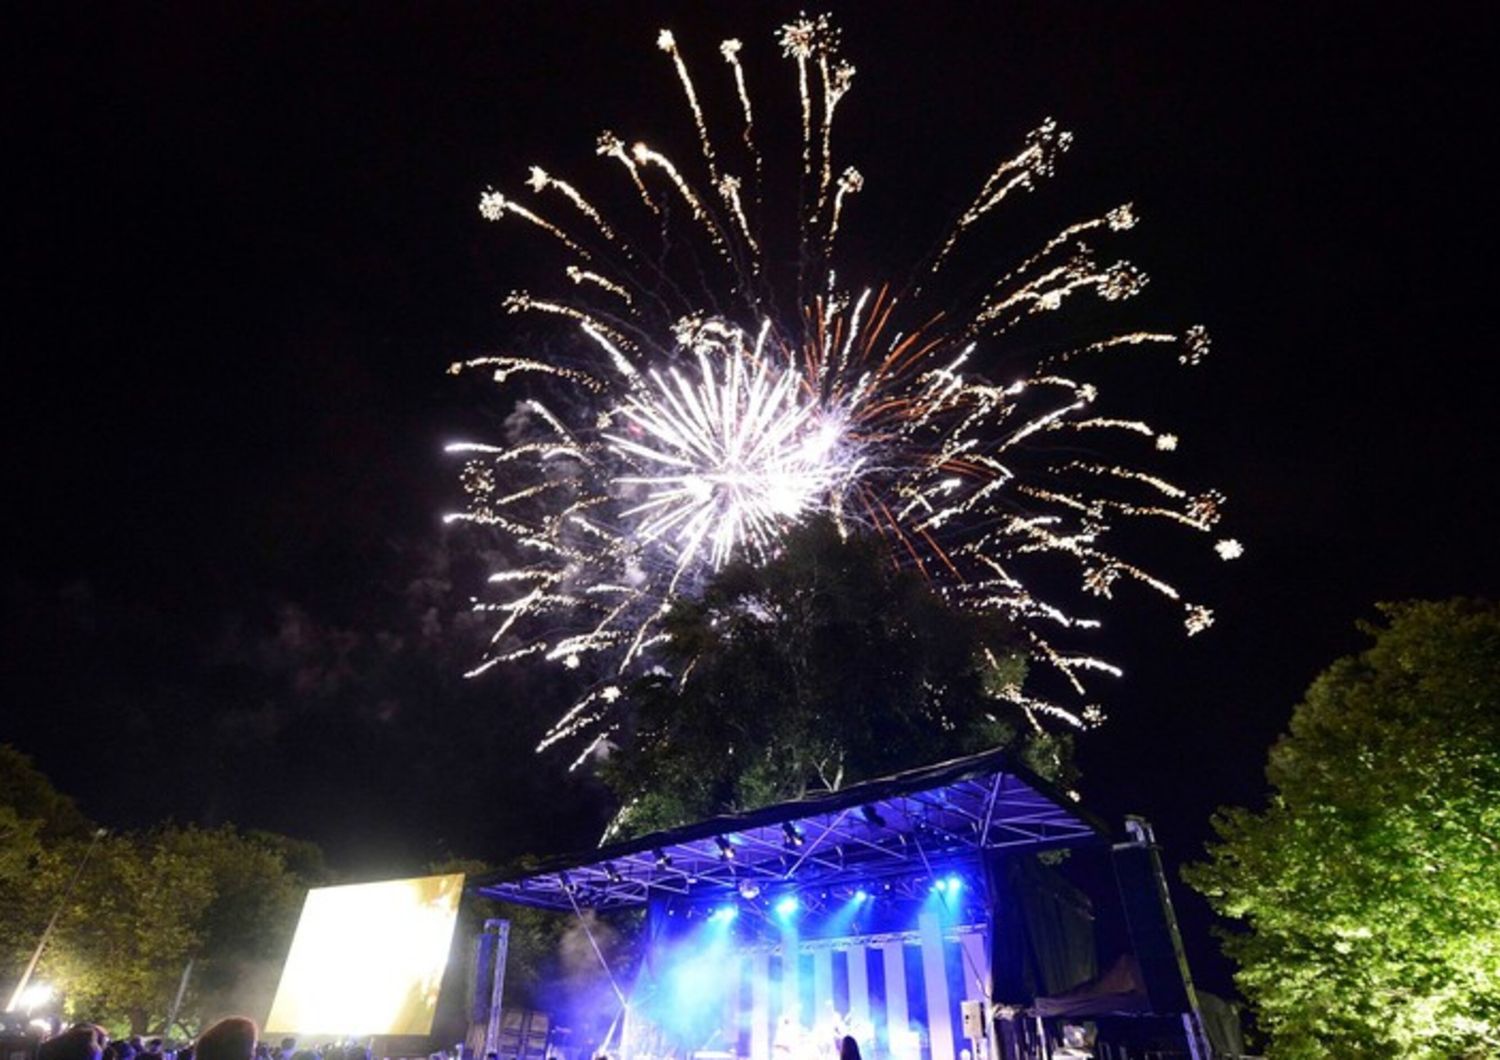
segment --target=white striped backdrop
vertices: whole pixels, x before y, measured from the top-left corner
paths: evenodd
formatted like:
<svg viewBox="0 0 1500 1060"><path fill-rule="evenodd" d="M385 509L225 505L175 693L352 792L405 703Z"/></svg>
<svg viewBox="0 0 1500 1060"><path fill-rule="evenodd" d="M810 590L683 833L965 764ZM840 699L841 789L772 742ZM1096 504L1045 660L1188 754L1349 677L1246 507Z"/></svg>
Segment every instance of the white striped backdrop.
<svg viewBox="0 0 1500 1060"><path fill-rule="evenodd" d="M725 1026L736 1039L733 1051L752 1060L786 1060L775 1051L777 1028L783 1016L790 1013L805 1028L823 1029L834 1011L850 1015L865 1060L952 1060L972 1044L962 1037L959 1001L987 997L991 983L986 931L979 924L944 928L935 912L922 913L916 931L796 941L796 960L787 962L780 946L751 948L731 954L725 966Z"/></svg>

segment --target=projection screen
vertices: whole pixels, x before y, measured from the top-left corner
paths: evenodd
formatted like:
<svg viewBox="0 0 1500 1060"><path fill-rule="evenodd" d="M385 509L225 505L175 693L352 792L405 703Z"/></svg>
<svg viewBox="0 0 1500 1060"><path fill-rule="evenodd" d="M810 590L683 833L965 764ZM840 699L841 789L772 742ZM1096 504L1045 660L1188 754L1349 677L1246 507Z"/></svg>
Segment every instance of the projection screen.
<svg viewBox="0 0 1500 1060"><path fill-rule="evenodd" d="M265 1032L349 1036L430 1034L465 877L456 874L314 889L308 893L265 1027Z"/></svg>

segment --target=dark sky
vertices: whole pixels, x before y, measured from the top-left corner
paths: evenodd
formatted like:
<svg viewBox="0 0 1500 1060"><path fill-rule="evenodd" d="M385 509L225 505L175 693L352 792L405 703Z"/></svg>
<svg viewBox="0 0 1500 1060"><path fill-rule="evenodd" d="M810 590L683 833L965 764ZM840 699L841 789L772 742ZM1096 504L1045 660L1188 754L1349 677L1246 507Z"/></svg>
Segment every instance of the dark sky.
<svg viewBox="0 0 1500 1060"><path fill-rule="evenodd" d="M104 823L227 819L317 839L350 872L402 871L448 852L496 858L589 843L597 832L596 793L529 749L567 693L554 674L510 674L477 687L457 680L477 641L450 605L477 585L484 567L468 543L443 539L436 519L459 501L444 440L493 425L494 408L443 372L451 359L496 349L516 327L499 302L511 281L528 279L528 242L478 219L476 196L489 183L518 189L531 162L609 186L590 149L604 126L691 146L677 88L654 31L672 26L722 116L733 119L714 48L723 35L744 37L761 113L791 118L790 68L775 60L771 32L796 9L783 5L548 4L10 5L4 18L6 232L4 681L0 739L17 744ZM1492 192L1476 153L1491 134L1478 19L1423 4L1378 19L1368 5L1213 5L1189 3L1033 4L834 5L859 77L841 111L840 150L868 179L849 221L855 246L885 268L908 266L1027 131L1050 113L1078 137L1057 178L994 228L998 252L1047 218L1070 220L1130 199L1144 219L1125 250L1152 274L1147 319L1210 326L1214 356L1190 373L1146 357L1109 385L1121 411L1145 410L1183 436L1180 477L1229 494L1227 530L1249 549L1238 564L1177 566L1220 616L1212 632L1185 641L1175 611L1126 593L1099 646L1129 673L1100 694L1114 721L1084 743L1085 795L1102 815L1147 814L1176 858L1195 853L1214 806L1260 798L1264 753L1312 676L1361 642L1351 623L1380 599L1496 593L1492 331ZM1182 897L1195 954L1209 952L1202 908Z"/></svg>

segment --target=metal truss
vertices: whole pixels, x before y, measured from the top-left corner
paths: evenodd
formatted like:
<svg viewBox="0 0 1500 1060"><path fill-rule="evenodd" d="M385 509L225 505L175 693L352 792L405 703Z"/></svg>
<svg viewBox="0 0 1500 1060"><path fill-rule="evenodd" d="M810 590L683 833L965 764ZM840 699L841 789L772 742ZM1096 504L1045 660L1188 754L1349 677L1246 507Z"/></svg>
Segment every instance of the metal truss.
<svg viewBox="0 0 1500 1060"><path fill-rule="evenodd" d="M472 881L478 893L504 901L565 911L577 907L605 910L639 906L654 900L696 904L811 889L847 894L856 887L894 878L916 879L938 867L976 861L981 852L1006 848L1071 846L1100 839L1103 827L1078 805L997 751L928 768L855 785L836 792L709 821L602 848L574 858L557 859L525 874L498 873Z"/></svg>

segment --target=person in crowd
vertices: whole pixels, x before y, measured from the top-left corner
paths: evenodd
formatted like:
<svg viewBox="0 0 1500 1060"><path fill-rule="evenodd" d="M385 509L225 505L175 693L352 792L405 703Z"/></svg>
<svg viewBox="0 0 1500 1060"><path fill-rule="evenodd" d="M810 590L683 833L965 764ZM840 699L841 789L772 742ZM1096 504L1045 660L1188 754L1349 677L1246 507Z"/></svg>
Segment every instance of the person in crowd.
<svg viewBox="0 0 1500 1060"><path fill-rule="evenodd" d="M42 1042L37 1051L37 1060L101 1060L104 1035L101 1029L88 1024L81 1024Z"/></svg>
<svg viewBox="0 0 1500 1060"><path fill-rule="evenodd" d="M277 1060L292 1060L296 1054L297 1038L289 1036L282 1038L279 1044L278 1055Z"/></svg>
<svg viewBox="0 0 1500 1060"><path fill-rule="evenodd" d="M862 1060L860 1050L856 1039L852 1036L845 1035L840 1044L839 1055L839 1060Z"/></svg>
<svg viewBox="0 0 1500 1060"><path fill-rule="evenodd" d="M200 1035L195 1046L196 1060L252 1060L255 1054L258 1032L255 1022L247 1017L227 1017L216 1022Z"/></svg>

